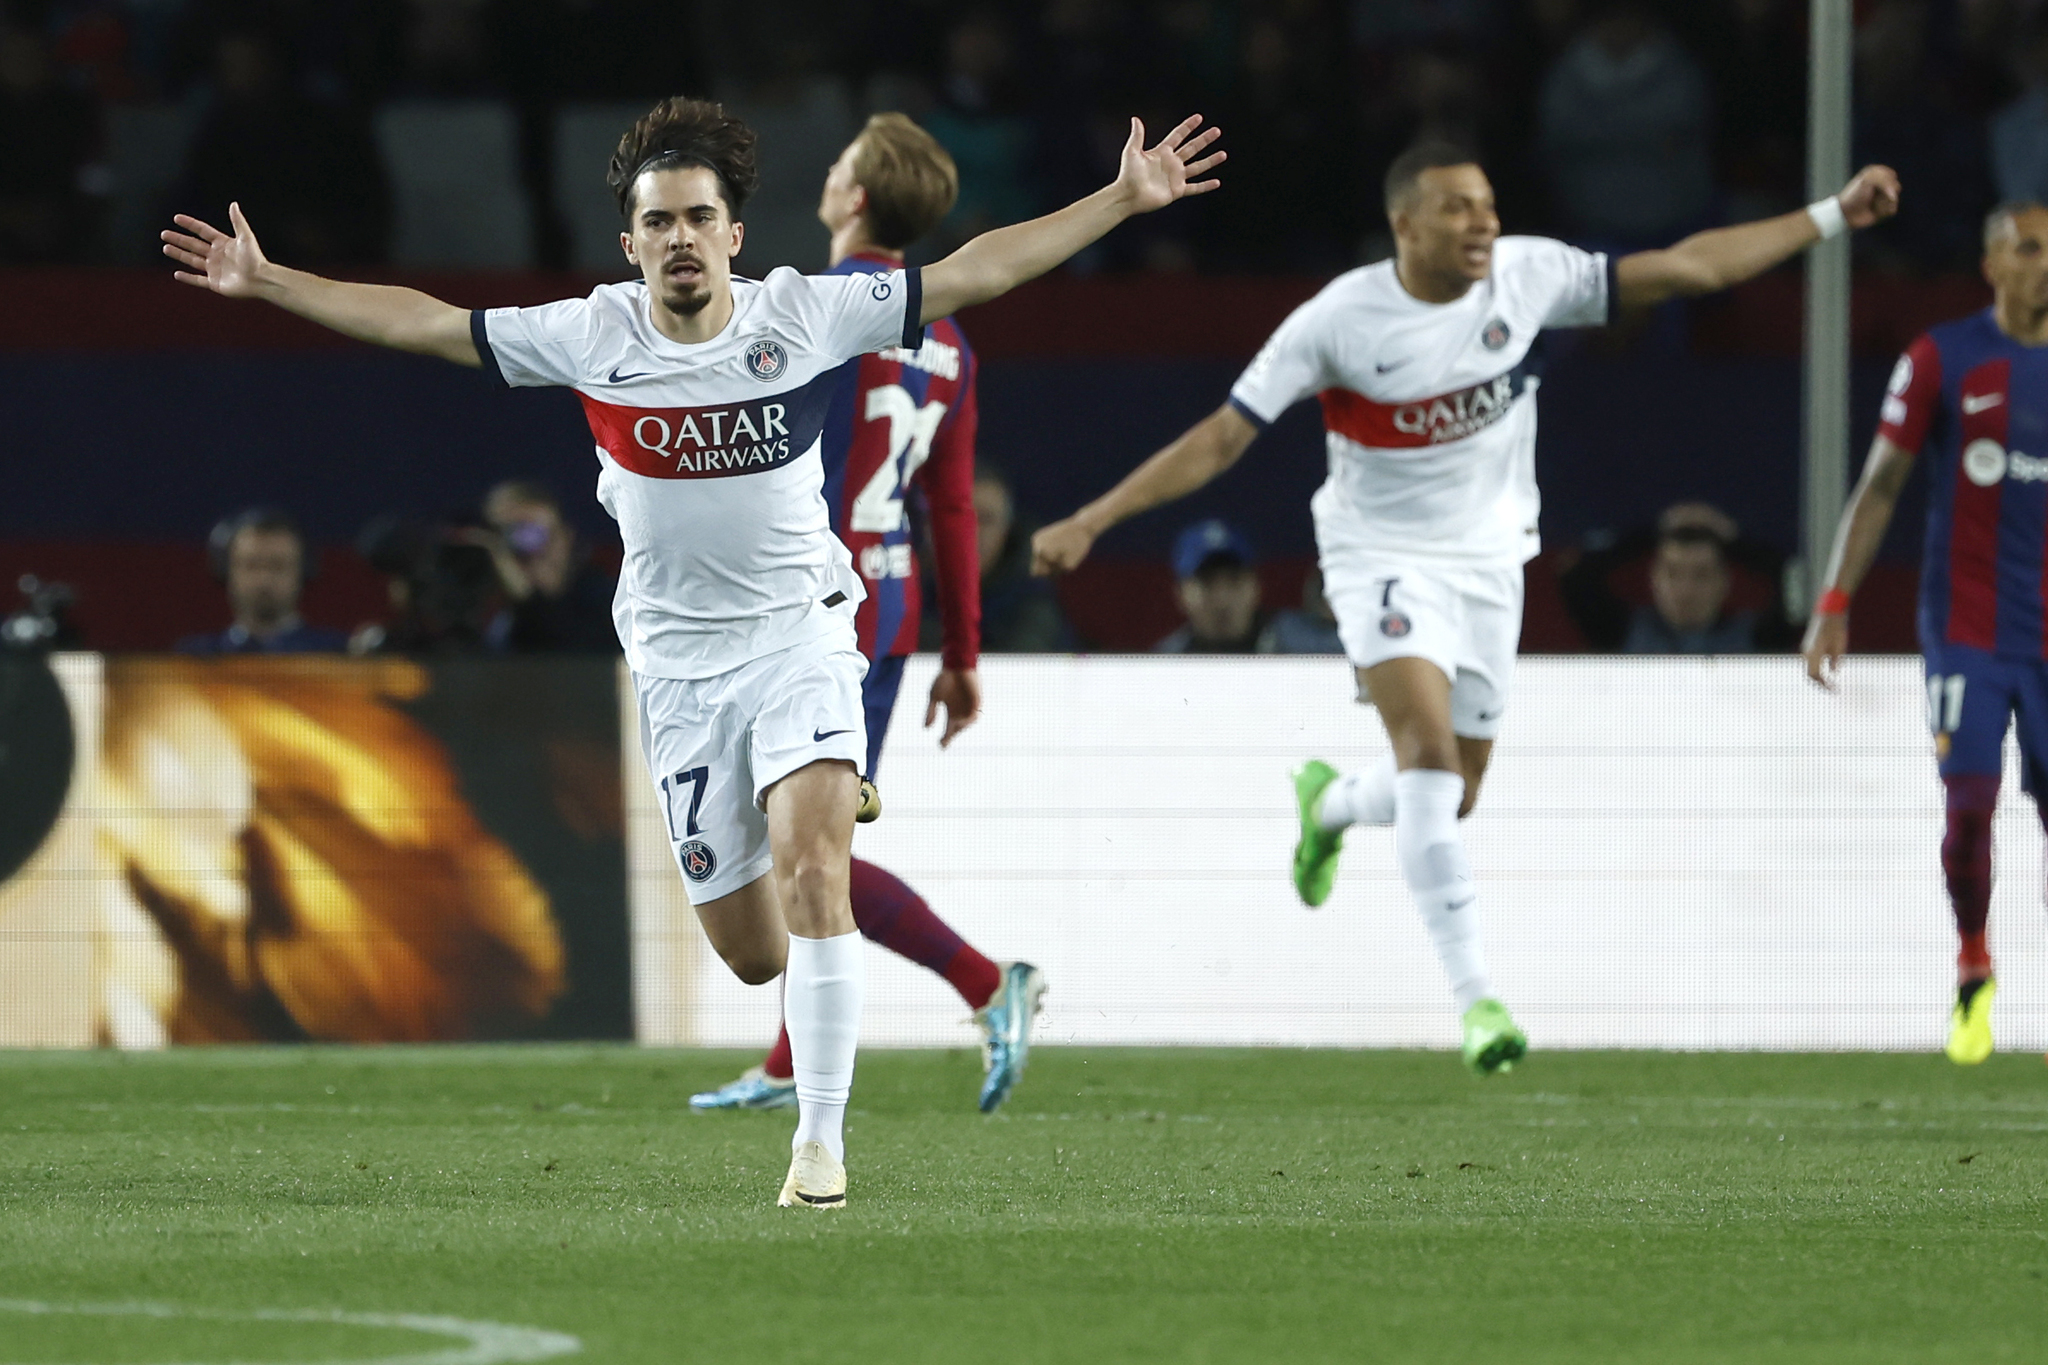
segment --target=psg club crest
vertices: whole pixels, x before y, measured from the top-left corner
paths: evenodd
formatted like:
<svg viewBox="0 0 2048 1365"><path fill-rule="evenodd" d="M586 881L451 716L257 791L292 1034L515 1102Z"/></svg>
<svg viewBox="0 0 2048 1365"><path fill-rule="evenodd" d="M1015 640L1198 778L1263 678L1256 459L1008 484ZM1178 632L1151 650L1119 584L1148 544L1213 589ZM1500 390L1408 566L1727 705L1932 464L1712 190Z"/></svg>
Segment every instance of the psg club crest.
<svg viewBox="0 0 2048 1365"><path fill-rule="evenodd" d="M744 353L745 362L751 374L756 378L765 382L776 380L784 374L787 366L787 354L779 344L771 340L759 340L750 345Z"/></svg>
<svg viewBox="0 0 2048 1365"><path fill-rule="evenodd" d="M1384 636L1394 639L1406 637L1412 631L1412 623L1406 615L1398 611L1389 611L1380 619L1379 628Z"/></svg>
<svg viewBox="0 0 2048 1365"><path fill-rule="evenodd" d="M1489 350L1498 351L1508 343L1512 336L1511 329L1504 320L1497 317L1488 322L1481 335L1482 344Z"/></svg>
<svg viewBox="0 0 2048 1365"><path fill-rule="evenodd" d="M700 840L691 840L679 846L678 861L685 875L693 882L702 883L715 873L717 866L717 859L710 847Z"/></svg>

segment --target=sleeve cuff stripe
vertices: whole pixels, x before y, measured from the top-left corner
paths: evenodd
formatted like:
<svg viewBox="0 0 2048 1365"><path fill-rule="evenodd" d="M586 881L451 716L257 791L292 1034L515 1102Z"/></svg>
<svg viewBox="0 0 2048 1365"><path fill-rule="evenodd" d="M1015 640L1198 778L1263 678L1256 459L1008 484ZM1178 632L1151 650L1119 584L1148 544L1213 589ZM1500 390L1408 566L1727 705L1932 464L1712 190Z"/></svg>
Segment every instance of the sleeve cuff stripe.
<svg viewBox="0 0 2048 1365"><path fill-rule="evenodd" d="M923 345L922 293L921 268L911 267L905 270L906 288L906 310L901 345L906 350L917 350Z"/></svg>
<svg viewBox="0 0 2048 1365"><path fill-rule="evenodd" d="M1228 399L1229 405L1237 410L1251 422L1257 428L1262 431L1268 428L1271 424L1269 420L1255 411L1236 395L1232 394Z"/></svg>
<svg viewBox="0 0 2048 1365"><path fill-rule="evenodd" d="M500 387L509 387L489 342L485 310L480 309L470 312L470 332L486 377Z"/></svg>
<svg viewBox="0 0 2048 1365"><path fill-rule="evenodd" d="M1605 321L1609 326L1617 319L1619 306L1618 265L1617 258L1611 253L1603 257L1606 294L1606 316Z"/></svg>

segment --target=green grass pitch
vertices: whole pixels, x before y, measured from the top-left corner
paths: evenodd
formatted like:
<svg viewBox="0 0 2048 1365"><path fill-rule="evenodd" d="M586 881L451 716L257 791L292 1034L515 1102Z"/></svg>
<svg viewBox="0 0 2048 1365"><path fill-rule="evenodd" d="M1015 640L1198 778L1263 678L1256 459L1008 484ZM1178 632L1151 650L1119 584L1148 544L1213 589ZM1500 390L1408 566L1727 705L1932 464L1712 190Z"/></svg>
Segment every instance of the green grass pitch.
<svg viewBox="0 0 2048 1365"><path fill-rule="evenodd" d="M990 1120L972 1112L978 1064L967 1052L864 1054L850 1122L852 1205L837 1215L772 1207L787 1160L790 1115L692 1115L683 1100L748 1060L732 1054L512 1047L491 1049L191 1051L159 1056L0 1054L0 1365L131 1365L516 1359L402 1325L321 1318L318 1313L441 1315L573 1334L589 1362L1514 1362L1981 1362L2048 1358L2048 1070L2037 1056L2001 1056L1969 1072L1928 1056L1538 1054L1516 1075L1482 1084L1442 1053L1040 1050L1006 1111ZM33 1310L139 1302L177 1310L166 1317Z"/></svg>

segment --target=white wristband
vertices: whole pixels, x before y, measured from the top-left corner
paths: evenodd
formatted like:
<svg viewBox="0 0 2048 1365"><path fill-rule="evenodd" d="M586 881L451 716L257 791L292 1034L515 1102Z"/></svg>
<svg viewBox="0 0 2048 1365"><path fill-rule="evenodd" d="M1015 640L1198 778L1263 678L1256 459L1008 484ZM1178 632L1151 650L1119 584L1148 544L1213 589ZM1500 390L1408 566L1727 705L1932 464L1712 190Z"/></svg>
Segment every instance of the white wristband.
<svg viewBox="0 0 2048 1365"><path fill-rule="evenodd" d="M1818 230L1821 240L1827 240L1840 235L1848 230L1846 218L1837 196L1829 196L1808 206L1806 212Z"/></svg>

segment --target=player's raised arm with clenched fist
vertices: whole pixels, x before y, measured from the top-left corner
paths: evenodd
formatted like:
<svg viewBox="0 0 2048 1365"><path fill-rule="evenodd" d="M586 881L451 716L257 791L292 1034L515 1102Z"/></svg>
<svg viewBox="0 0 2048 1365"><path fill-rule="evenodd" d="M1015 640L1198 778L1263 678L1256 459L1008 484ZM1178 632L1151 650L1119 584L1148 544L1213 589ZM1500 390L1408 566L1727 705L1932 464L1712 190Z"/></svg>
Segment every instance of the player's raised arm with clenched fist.
<svg viewBox="0 0 2048 1365"><path fill-rule="evenodd" d="M928 323L975 304L989 301L1061 264L1129 218L1163 208L1181 198L1215 191L1220 181L1200 178L1227 160L1221 150L1202 155L1221 135L1218 127L1203 128L1200 114L1185 119L1150 149L1145 146L1143 122L1133 117L1115 182L1055 213L979 235L945 258L922 269L922 319Z"/></svg>
<svg viewBox="0 0 2048 1365"><path fill-rule="evenodd" d="M409 288L336 281L269 262L238 203L229 205L231 233L192 216L176 215L177 230L162 231L163 252L181 267L177 280L233 298L259 298L358 340L449 360L475 369L483 363L471 335L471 312Z"/></svg>

